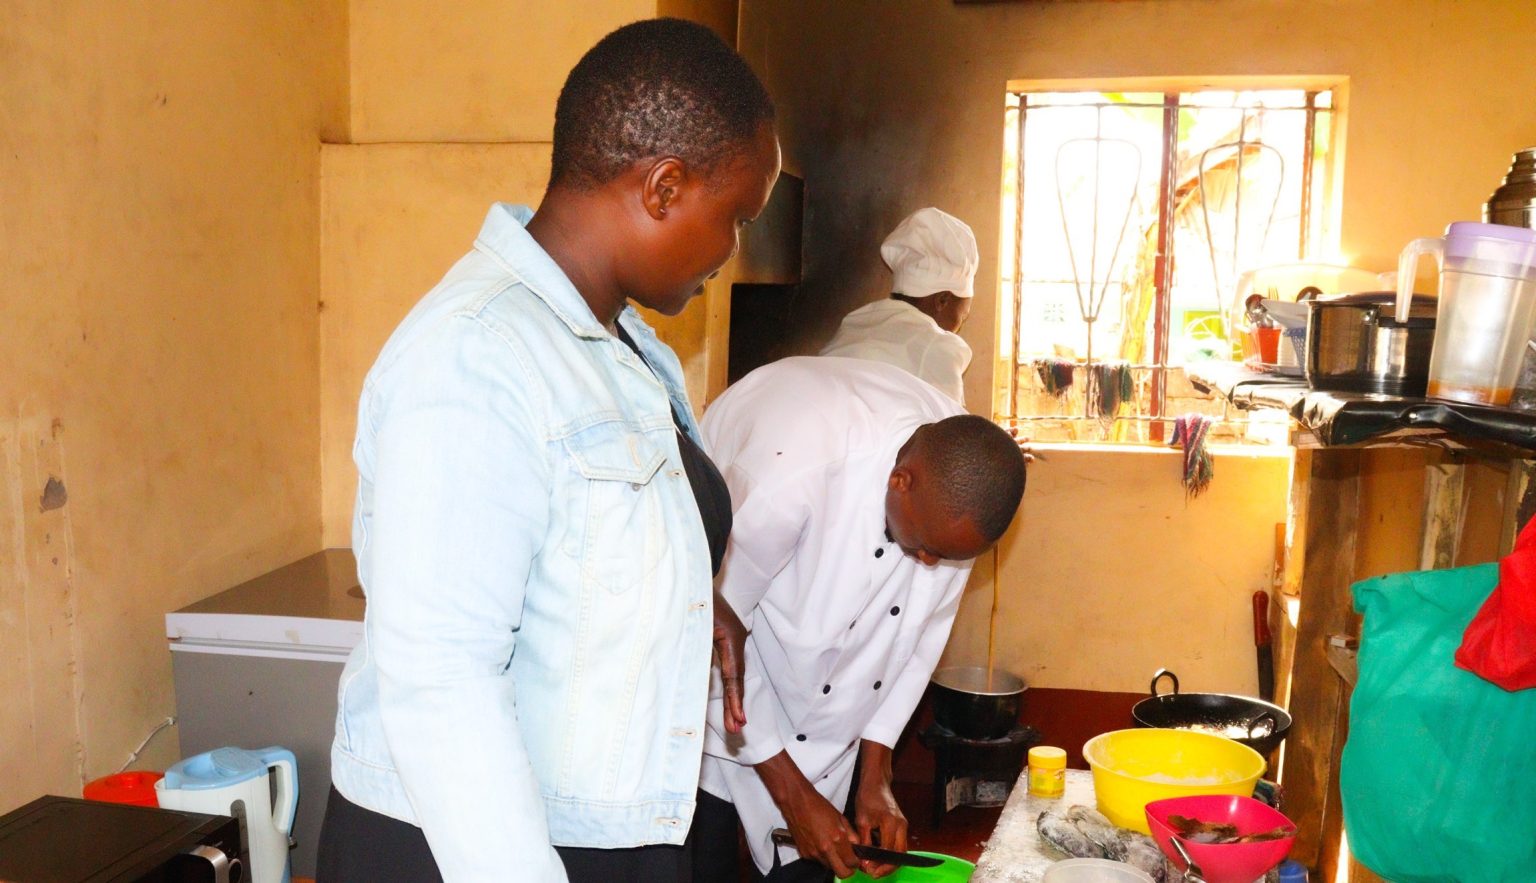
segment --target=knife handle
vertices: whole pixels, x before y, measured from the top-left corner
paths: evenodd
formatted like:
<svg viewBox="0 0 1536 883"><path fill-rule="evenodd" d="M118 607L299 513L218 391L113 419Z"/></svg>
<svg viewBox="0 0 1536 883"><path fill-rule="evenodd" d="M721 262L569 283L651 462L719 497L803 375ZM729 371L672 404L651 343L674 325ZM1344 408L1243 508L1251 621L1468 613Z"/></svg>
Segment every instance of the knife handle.
<svg viewBox="0 0 1536 883"><path fill-rule="evenodd" d="M785 828L774 828L771 833L771 838L772 842L778 845L782 845L793 846L795 842L793 837L789 830Z"/></svg>
<svg viewBox="0 0 1536 883"><path fill-rule="evenodd" d="M1270 600L1267 592L1260 590L1254 592L1252 600L1253 608L1254 642L1257 647L1269 646L1272 642L1272 637L1269 625L1269 606Z"/></svg>

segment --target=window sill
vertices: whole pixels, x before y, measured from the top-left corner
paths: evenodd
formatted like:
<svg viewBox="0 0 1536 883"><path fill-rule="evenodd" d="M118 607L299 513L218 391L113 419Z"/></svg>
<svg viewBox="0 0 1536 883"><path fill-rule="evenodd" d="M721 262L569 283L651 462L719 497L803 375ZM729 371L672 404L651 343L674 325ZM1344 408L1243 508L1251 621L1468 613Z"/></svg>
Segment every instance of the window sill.
<svg viewBox="0 0 1536 883"><path fill-rule="evenodd" d="M1039 455L1037 462L1047 464L1054 462L1058 455L1064 459L1082 455L1147 456L1182 456L1179 446L1138 443L1082 442L1053 441L1028 444L1030 452ZM1281 445L1248 443L1219 443L1207 445L1207 450L1216 458L1290 458L1296 449L1288 444Z"/></svg>

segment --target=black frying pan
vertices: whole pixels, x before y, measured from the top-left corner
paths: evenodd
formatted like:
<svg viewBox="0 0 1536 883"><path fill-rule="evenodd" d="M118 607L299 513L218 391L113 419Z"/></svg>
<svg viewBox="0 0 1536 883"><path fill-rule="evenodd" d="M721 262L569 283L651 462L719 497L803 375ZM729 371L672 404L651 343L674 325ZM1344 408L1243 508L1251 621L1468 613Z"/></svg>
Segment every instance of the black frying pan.
<svg viewBox="0 0 1536 883"><path fill-rule="evenodd" d="M1134 722L1143 727L1198 730L1226 736L1252 748L1267 757L1285 737L1292 723L1292 716L1277 705L1254 698L1229 694L1205 693L1180 694L1177 675L1161 668L1153 677L1150 687L1151 696L1136 703L1132 710ZM1158 683L1165 676L1172 682L1172 693L1159 695Z"/></svg>

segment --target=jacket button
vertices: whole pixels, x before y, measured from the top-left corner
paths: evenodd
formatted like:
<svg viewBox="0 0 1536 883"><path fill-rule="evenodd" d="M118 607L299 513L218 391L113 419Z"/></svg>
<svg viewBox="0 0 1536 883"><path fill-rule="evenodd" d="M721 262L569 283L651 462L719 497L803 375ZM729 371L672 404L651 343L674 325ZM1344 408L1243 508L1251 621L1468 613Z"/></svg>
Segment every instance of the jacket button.
<svg viewBox="0 0 1536 883"><path fill-rule="evenodd" d="M874 552L874 557L879 558L883 556L884 552L884 548L877 548Z"/></svg>
<svg viewBox="0 0 1536 883"><path fill-rule="evenodd" d="M830 693L831 688L830 684L828 684L823 686L822 691L824 695Z"/></svg>
<svg viewBox="0 0 1536 883"><path fill-rule="evenodd" d="M877 681L873 684L873 689L878 690L882 687L882 681Z"/></svg>
<svg viewBox="0 0 1536 883"><path fill-rule="evenodd" d="M900 606L893 606L890 610L890 614L893 616L900 614Z"/></svg>
<svg viewBox="0 0 1536 883"><path fill-rule="evenodd" d="M796 734L796 740L800 742L804 742L807 740L807 736L804 734Z"/></svg>

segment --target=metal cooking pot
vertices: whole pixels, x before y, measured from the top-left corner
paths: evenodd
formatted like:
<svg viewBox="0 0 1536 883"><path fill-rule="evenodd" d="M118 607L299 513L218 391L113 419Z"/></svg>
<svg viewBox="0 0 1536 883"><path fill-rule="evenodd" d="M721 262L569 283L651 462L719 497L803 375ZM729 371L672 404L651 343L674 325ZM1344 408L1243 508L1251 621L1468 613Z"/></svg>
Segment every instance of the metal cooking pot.
<svg viewBox="0 0 1536 883"><path fill-rule="evenodd" d="M1172 672L1161 668L1153 677L1150 687L1151 698L1141 700L1133 706L1132 714L1135 724L1143 727L1197 730L1231 738L1267 756L1283 741L1292 723L1292 716L1279 706L1254 698L1229 694L1203 693L1180 694L1177 676ZM1159 695L1158 683L1165 676L1172 682L1172 693Z"/></svg>
<svg viewBox="0 0 1536 883"><path fill-rule="evenodd" d="M1305 372L1309 387L1319 390L1422 397L1426 392L1429 362L1433 344L1437 301L1429 296L1414 295L1408 320L1402 324L1395 321L1395 292L1368 292L1313 298L1309 303Z"/></svg>
<svg viewBox="0 0 1536 883"><path fill-rule="evenodd" d="M1018 723L1025 683L1018 676L999 669L988 670L984 667L947 667L936 670L931 679L933 712L936 723L964 739L995 739L1005 737Z"/></svg>

